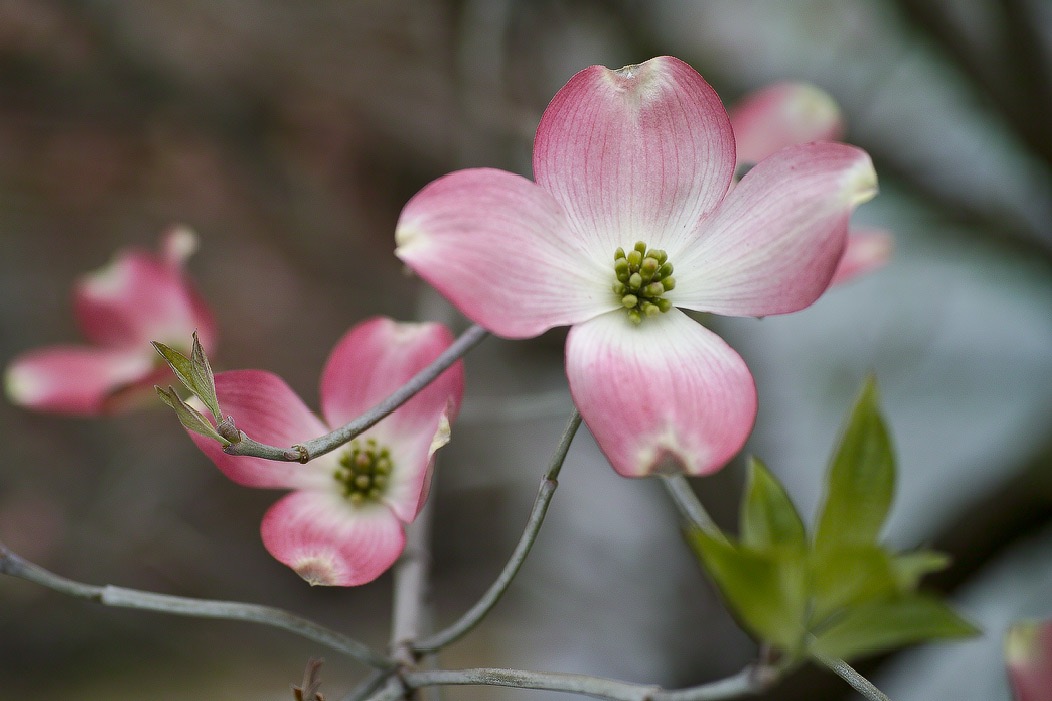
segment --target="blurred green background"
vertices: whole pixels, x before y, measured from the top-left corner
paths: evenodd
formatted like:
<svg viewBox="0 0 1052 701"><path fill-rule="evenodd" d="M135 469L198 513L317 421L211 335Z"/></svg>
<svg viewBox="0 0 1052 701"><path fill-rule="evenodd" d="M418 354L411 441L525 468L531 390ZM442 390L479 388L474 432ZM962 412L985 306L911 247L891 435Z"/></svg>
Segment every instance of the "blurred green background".
<svg viewBox="0 0 1052 701"><path fill-rule="evenodd" d="M260 367L276 371L314 405L318 372L333 342L355 321L373 314L465 322L402 269L392 253L394 223L405 200L432 179L454 168L487 165L528 173L533 132L548 99L575 71L595 63L616 67L669 53L691 62L730 104L746 92L779 79L810 80L834 95L845 111L849 140L871 151L882 191L854 220L896 232L896 257L886 269L830 293L805 312L779 318L713 321L756 373L761 409L749 447L782 479L804 513L812 513L839 421L866 372L876 372L899 456L900 490L887 536L899 547L931 546L952 552L956 565L930 581L987 631L983 639L880 657L859 667L897 701L943 698L983 701L1009 698L1000 660L1000 637L1009 620L1052 615L1052 81L1052 4L1044 0L802 0L798 2L637 0L376 0L287 3L246 0L122 3L93 0L0 0L0 363L36 346L75 340L69 285L125 245L153 248L167 225L185 222L203 239L189 269L220 321L216 368ZM353 590L312 590L262 550L258 519L277 494L233 486L194 447L162 408L97 421L38 416L4 403L0 407L0 538L26 557L76 580L286 606L382 647L390 609L390 578ZM732 674L756 655L754 645L730 620L680 538L674 512L656 483L618 479L583 431L571 452L537 549L505 601L477 631L442 655L445 666L506 666L600 674L675 687ZM10 579L0 579L0 699L289 699L315 646L265 628L106 609ZM436 482L435 605L439 623L455 618L492 580L514 545L570 406L562 369L562 333L527 342L488 340L467 358L468 395ZM851 697L842 681L809 668L762 697L777 700ZM722 524L733 525L741 478L740 464L696 485ZM364 670L328 653L322 690L340 700ZM449 699L538 698L538 692L451 688Z"/></svg>

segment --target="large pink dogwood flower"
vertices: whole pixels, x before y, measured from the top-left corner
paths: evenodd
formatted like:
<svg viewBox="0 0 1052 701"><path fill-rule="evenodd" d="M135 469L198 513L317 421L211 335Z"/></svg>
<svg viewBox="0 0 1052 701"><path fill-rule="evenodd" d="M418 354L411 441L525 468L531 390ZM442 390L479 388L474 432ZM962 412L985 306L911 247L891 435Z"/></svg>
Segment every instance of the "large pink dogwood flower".
<svg viewBox="0 0 1052 701"><path fill-rule="evenodd" d="M6 370L4 381L7 396L15 403L41 411L84 416L98 415L129 406L134 399L153 395L152 386L171 375L149 343L158 340L183 348L195 329L205 350L214 349L215 325L210 311L184 274L183 265L197 247L197 237L187 229L175 227L165 234L159 255L136 249L120 251L111 263L79 279L74 286L74 316L89 345L60 345L31 350L14 359Z"/></svg>
<svg viewBox="0 0 1052 701"><path fill-rule="evenodd" d="M559 325L571 325L566 347L566 367L572 397L603 452L620 475L633 476L678 472L696 475L715 472L741 449L756 417L755 383L743 360L725 342L677 308L741 316L778 315L807 307L827 288L844 249L847 223L852 208L876 194L876 177L868 155L856 147L834 143L814 143L786 148L761 161L733 188L735 144L728 116L715 92L690 66L675 58L663 57L613 71L597 65L579 72L554 96L537 129L533 162L535 182L502 170L479 168L453 172L428 185L407 204L396 227L397 255L474 321L505 338L528 338Z"/></svg>
<svg viewBox="0 0 1052 701"><path fill-rule="evenodd" d="M301 465L226 454L217 442L191 432L190 437L229 479L246 486L295 490L268 510L260 527L266 550L312 585L354 586L375 580L397 560L405 545L404 525L413 521L426 499L434 453L449 440L449 425L458 411L463 392L463 369L459 361L396 411L343 448ZM225 414L235 417L238 428L258 440L276 445L291 445L320 435L361 415L411 378L450 345L453 336L443 325L432 323L409 324L376 317L352 328L334 347L324 367L320 384L322 423L280 377L258 369L222 372L215 375L217 396Z"/></svg>
<svg viewBox="0 0 1052 701"><path fill-rule="evenodd" d="M785 147L815 141L834 141L842 139L846 131L843 116L836 102L829 94L812 84L799 82L778 82L749 93L728 111L735 138L738 167L754 164ZM893 250L893 235L884 229L866 228L851 231L842 257L831 281L832 285L844 283L886 264Z"/></svg>

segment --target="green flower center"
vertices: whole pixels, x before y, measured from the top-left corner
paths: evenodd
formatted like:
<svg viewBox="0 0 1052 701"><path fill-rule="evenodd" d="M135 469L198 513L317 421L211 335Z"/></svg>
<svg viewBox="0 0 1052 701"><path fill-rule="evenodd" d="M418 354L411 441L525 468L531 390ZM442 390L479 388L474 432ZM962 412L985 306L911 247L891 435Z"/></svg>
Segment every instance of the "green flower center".
<svg viewBox="0 0 1052 701"><path fill-rule="evenodd" d="M633 324L639 324L644 318L667 312L673 307L672 302L662 295L675 288L675 280L672 276L673 267L665 251L656 249L648 249L646 243L639 241L627 253L620 247L616 249L614 257L614 271L616 279L612 289L623 307L627 310L629 319Z"/></svg>
<svg viewBox="0 0 1052 701"><path fill-rule="evenodd" d="M381 448L374 439L367 439L364 445L358 440L352 441L348 450L340 457L339 466L333 476L341 486L343 494L352 504L359 505L368 501L375 502L380 500L387 488L393 464L387 447Z"/></svg>

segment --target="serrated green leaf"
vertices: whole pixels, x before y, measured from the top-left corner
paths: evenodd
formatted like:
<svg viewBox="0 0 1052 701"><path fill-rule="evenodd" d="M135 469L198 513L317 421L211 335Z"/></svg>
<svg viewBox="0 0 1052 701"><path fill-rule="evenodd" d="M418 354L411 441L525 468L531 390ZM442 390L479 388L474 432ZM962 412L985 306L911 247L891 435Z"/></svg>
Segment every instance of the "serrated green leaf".
<svg viewBox="0 0 1052 701"><path fill-rule="evenodd" d="M723 595L729 607L742 624L758 637L792 654L799 649L805 632L804 621L807 600L805 555L802 549L794 552L778 550L759 552L711 536L700 530L693 530L690 535L691 541L699 557Z"/></svg>
<svg viewBox="0 0 1052 701"><path fill-rule="evenodd" d="M898 583L899 590L903 593L908 593L914 591L923 577L928 574L946 569L952 563L949 555L936 551L920 550L913 552L895 555L892 560L892 568Z"/></svg>
<svg viewBox="0 0 1052 701"><path fill-rule="evenodd" d="M218 441L225 447L231 445L230 441L219 434L215 427L200 413L180 398L173 387L169 386L167 390L155 385L155 389L162 400L174 410L181 424L186 428L208 438Z"/></svg>
<svg viewBox="0 0 1052 701"><path fill-rule="evenodd" d="M191 360L180 352L158 341L152 341L151 343L155 349L160 354L186 389L196 394L194 376Z"/></svg>
<svg viewBox="0 0 1052 701"><path fill-rule="evenodd" d="M802 521L795 507L783 488L760 460L753 457L750 461L748 482L742 504L740 520L742 545L760 551L783 547L803 549L806 544L806 532Z"/></svg>
<svg viewBox="0 0 1052 701"><path fill-rule="evenodd" d="M812 623L820 625L824 619L844 607L880 600L886 600L900 593L890 555L879 546L861 546L819 551L813 554L811 580L813 600Z"/></svg>
<svg viewBox="0 0 1052 701"><path fill-rule="evenodd" d="M847 659L934 639L964 638L978 634L978 629L960 617L941 601L930 597L916 595L892 600L863 604L850 609L834 623L816 635L809 648L830 657Z"/></svg>
<svg viewBox="0 0 1052 701"><path fill-rule="evenodd" d="M190 368L194 383L194 387L190 389L199 397L212 414L217 424L223 420L222 414L216 393L214 378L209 362L195 330L192 336L193 340L190 361Z"/></svg>
<svg viewBox="0 0 1052 701"><path fill-rule="evenodd" d="M830 468L824 505L819 516L815 539L816 550L833 549L842 546L875 544L890 507L894 491L895 475L894 458L887 429L878 409L875 381L871 377L864 385L847 423Z"/></svg>

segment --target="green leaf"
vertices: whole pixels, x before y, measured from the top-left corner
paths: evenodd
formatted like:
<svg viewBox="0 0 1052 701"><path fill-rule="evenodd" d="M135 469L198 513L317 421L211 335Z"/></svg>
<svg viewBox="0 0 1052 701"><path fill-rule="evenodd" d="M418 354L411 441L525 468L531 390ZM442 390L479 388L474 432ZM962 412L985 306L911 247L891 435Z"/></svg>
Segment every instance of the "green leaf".
<svg viewBox="0 0 1052 701"><path fill-rule="evenodd" d="M885 600L899 593L898 584L889 554L878 546L846 547L815 552L812 561L812 586L813 602L812 621L818 624L843 607L879 600Z"/></svg>
<svg viewBox="0 0 1052 701"><path fill-rule="evenodd" d="M822 550L847 545L870 545L876 542L892 501L895 478L894 458L886 426L878 411L875 382L871 377L866 382L854 407L831 465L828 481L825 502L819 517L815 540L815 549Z"/></svg>
<svg viewBox="0 0 1052 701"><path fill-rule="evenodd" d="M968 637L980 633L974 626L961 618L940 600L924 596L911 596L903 598L865 604L853 608L815 637L809 648L826 656L846 659L934 639L947 639Z"/></svg>
<svg viewBox="0 0 1052 701"><path fill-rule="evenodd" d="M167 390L155 385L155 389L162 400L175 411L180 422L184 427L201 435L219 442L225 447L232 443L219 434L215 427L199 412L180 398L173 387L169 386Z"/></svg>
<svg viewBox="0 0 1052 701"><path fill-rule="evenodd" d="M760 460L753 457L750 461L748 482L743 500L740 519L742 544L746 547L761 551L779 547L804 548L806 544L806 534L803 523L796 509L783 488L771 474Z"/></svg>
<svg viewBox="0 0 1052 701"><path fill-rule="evenodd" d="M761 552L742 547L707 534L699 529L691 532L690 536L693 546L733 612L743 625L757 636L791 653L799 649L802 643L807 599L805 555L802 550L794 552L783 549Z"/></svg>
<svg viewBox="0 0 1052 701"><path fill-rule="evenodd" d="M895 555L892 560L892 567L901 593L908 593L916 590L920 580L927 574L940 571L947 568L951 563L950 556L941 552L925 550L920 550L908 553Z"/></svg>
<svg viewBox="0 0 1052 701"><path fill-rule="evenodd" d="M190 391L196 394L194 374L191 360L180 352L158 341L152 341L151 343L155 349L163 358L183 385Z"/></svg>
<svg viewBox="0 0 1052 701"><path fill-rule="evenodd" d="M194 381L194 387L190 389L201 399L212 414L217 424L221 422L223 418L216 393L213 373L206 355L195 330L193 334L192 351L190 361L191 374Z"/></svg>

